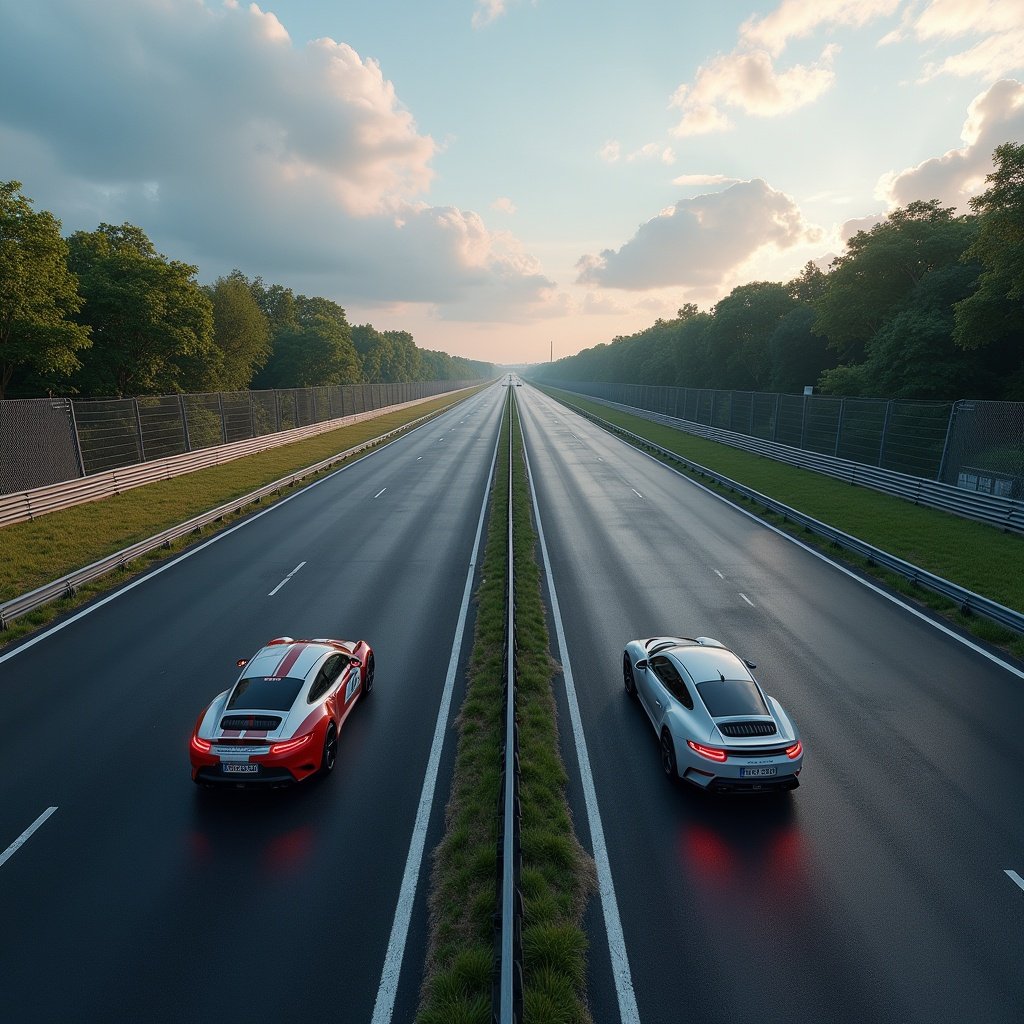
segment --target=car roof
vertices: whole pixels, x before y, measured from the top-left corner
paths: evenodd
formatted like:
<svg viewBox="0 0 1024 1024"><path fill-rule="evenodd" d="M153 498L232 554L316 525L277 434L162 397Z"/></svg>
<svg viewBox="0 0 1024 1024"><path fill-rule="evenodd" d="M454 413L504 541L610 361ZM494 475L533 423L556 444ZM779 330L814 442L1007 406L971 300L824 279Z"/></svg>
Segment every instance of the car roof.
<svg viewBox="0 0 1024 1024"><path fill-rule="evenodd" d="M683 666L695 683L721 679L751 679L752 677L741 659L732 652L722 646L710 646L694 643L683 645L678 645L664 652L670 655Z"/></svg>
<svg viewBox="0 0 1024 1024"><path fill-rule="evenodd" d="M294 640L290 638L280 638L269 643L258 651L245 667L245 676L282 677L305 678L313 671L327 653L351 653L351 649L340 642L320 640Z"/></svg>

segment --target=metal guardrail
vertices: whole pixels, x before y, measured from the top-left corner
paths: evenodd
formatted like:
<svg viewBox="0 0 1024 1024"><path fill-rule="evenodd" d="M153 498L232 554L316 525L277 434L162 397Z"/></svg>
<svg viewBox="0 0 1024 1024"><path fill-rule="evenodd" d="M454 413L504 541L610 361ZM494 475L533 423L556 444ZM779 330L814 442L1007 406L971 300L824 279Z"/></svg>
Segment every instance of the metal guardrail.
<svg viewBox="0 0 1024 1024"><path fill-rule="evenodd" d="M1024 614L975 593L804 514L793 508L650 441L570 403L560 399L567 406L603 428L622 437L635 446L656 454L667 461L679 463L688 469L721 485L841 548L852 552L958 604L965 613L979 615L1017 632L1024 633Z"/></svg>
<svg viewBox="0 0 1024 1024"><path fill-rule="evenodd" d="M869 487L922 505L990 524L1009 532L1024 534L1024 501L967 490L943 483L817 453L671 416L587 395L589 399L636 416L798 467L824 474L851 484ZM559 389L562 394L576 394Z"/></svg>
<svg viewBox="0 0 1024 1024"><path fill-rule="evenodd" d="M283 477L256 490L128 547L64 576L59 579L0 605L0 629L5 629L16 619L59 598L73 595L82 585L92 582L150 552L169 545L174 541L191 533L200 532L204 527L222 519L248 505L294 485L301 480L408 431L439 414L443 409L413 420L394 430Z"/></svg>
<svg viewBox="0 0 1024 1024"><path fill-rule="evenodd" d="M305 426L143 463L139 463L31 490L0 496L0 527L37 518L45 514L114 495L130 489L160 480L168 479L269 449L315 436L345 426L433 400L436 396L425 398L311 424ZM449 394L458 395L459 390Z"/></svg>
<svg viewBox="0 0 1024 1024"><path fill-rule="evenodd" d="M513 390L510 386L508 397L509 431L508 461L507 567L504 682L505 728L502 746L501 797L499 804L499 819L497 887L499 912L495 915L496 985L492 993L492 1021L496 1024L520 1024L523 1018L524 990L522 968L521 824L519 742L516 714L516 658L513 521Z"/></svg>

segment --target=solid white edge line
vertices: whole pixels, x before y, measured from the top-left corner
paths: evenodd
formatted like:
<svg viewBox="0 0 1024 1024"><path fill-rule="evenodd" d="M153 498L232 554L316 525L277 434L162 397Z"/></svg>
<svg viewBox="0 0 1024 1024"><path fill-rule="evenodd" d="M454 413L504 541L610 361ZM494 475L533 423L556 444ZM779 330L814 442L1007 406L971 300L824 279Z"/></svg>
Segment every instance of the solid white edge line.
<svg viewBox="0 0 1024 1024"><path fill-rule="evenodd" d="M1017 885L1024 891L1024 879L1016 871L1009 869L1005 869L1005 874Z"/></svg>
<svg viewBox="0 0 1024 1024"><path fill-rule="evenodd" d="M302 561L289 573L284 578L267 596L274 596L292 577L296 575L306 563L306 561Z"/></svg>
<svg viewBox="0 0 1024 1024"><path fill-rule="evenodd" d="M45 630L14 649L0 654L0 665L13 658L77 621L217 542L301 496L316 487L372 457L380 452L432 424L437 425L431 420L382 445L355 461L340 467L326 476L309 484L293 494L280 499L266 509L246 517L244 521L220 531L208 540L186 550L172 560L161 565L86 607L77 613ZM478 396L470 396L469 402Z"/></svg>
<svg viewBox="0 0 1024 1024"><path fill-rule="evenodd" d="M598 883L620 1016L622 1024L639 1024L639 1016L604 834L581 716L552 573L536 493L534 488L524 434L524 456L551 605L581 779L598 878Z"/></svg>
<svg viewBox="0 0 1024 1024"><path fill-rule="evenodd" d="M631 444L609 431L602 431L611 437L702 490L795 545L892 603L1019 678L1024 679L1024 671L985 649L953 630L906 603L896 595L888 592L817 550L721 495L717 492L651 454Z"/></svg>
<svg viewBox="0 0 1024 1024"><path fill-rule="evenodd" d="M38 817L0 856L0 867L15 853L19 850L32 835L58 808L55 806L51 806Z"/></svg>
<svg viewBox="0 0 1024 1024"><path fill-rule="evenodd" d="M422 859L451 702L476 569L480 554L481 540L500 439L500 424L481 509L450 659L418 807L373 1014L371 1024L390 1024L393 1011Z"/></svg>

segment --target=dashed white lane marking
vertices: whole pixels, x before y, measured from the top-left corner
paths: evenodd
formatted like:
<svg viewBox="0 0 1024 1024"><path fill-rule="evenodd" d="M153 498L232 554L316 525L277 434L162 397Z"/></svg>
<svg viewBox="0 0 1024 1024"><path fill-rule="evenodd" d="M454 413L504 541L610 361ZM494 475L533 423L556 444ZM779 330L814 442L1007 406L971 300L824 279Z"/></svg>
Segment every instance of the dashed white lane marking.
<svg viewBox="0 0 1024 1024"><path fill-rule="evenodd" d="M384 487L378 492L374 495L374 498L377 498L387 490L387 487Z"/></svg>
<svg viewBox="0 0 1024 1024"><path fill-rule="evenodd" d="M713 571L720 579L724 580L725 578L723 574L717 569L713 569Z"/></svg>
<svg viewBox="0 0 1024 1024"><path fill-rule="evenodd" d="M496 441L480 513L455 634L452 642L451 655L439 709L404 871L373 1013L371 1024L390 1024L392 1017L425 844L459 660L468 610L472 597L476 566L481 554L481 540L501 434Z"/></svg>
<svg viewBox="0 0 1024 1024"><path fill-rule="evenodd" d="M419 457L417 457L416 461L420 461L423 457L421 456Z"/></svg>
<svg viewBox="0 0 1024 1024"><path fill-rule="evenodd" d="M1009 869L1005 869L1005 874L1017 885L1024 891L1024 879L1016 871Z"/></svg>
<svg viewBox="0 0 1024 1024"><path fill-rule="evenodd" d="M755 607L754 603L744 594L741 592L739 595L746 603L752 607Z"/></svg>
<svg viewBox="0 0 1024 1024"><path fill-rule="evenodd" d="M273 596L297 573L307 564L305 560L298 564L267 596Z"/></svg>
<svg viewBox="0 0 1024 1024"><path fill-rule="evenodd" d="M643 495L638 491L634 488L631 488L631 489L635 495L639 498L643 500Z"/></svg>
<svg viewBox="0 0 1024 1024"><path fill-rule="evenodd" d="M58 808L55 806L51 806L38 817L0 856L0 867L14 854L18 851L33 834Z"/></svg>
<svg viewBox="0 0 1024 1024"><path fill-rule="evenodd" d="M574 680L540 513L537 495L533 486L528 453L524 443L524 459L531 491L537 532L550 599L571 722L598 878L598 886L602 907L621 1024L639 1024L639 1015L605 839Z"/></svg>

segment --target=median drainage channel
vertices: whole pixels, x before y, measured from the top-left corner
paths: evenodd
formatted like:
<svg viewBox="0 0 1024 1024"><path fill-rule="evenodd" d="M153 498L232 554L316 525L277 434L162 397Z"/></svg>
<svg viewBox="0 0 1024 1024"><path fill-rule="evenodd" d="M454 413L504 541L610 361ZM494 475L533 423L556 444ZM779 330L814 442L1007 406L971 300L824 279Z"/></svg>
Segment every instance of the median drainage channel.
<svg viewBox="0 0 1024 1024"><path fill-rule="evenodd" d="M505 411L477 603L477 621L466 696L457 720L458 744L452 790L446 811L446 833L434 854L430 898L430 938L417 1024L590 1024L586 995L586 937L581 924L586 902L596 883L593 863L575 837L565 793L567 778L559 753L553 681L557 667L550 656L530 500L512 388Z"/></svg>

